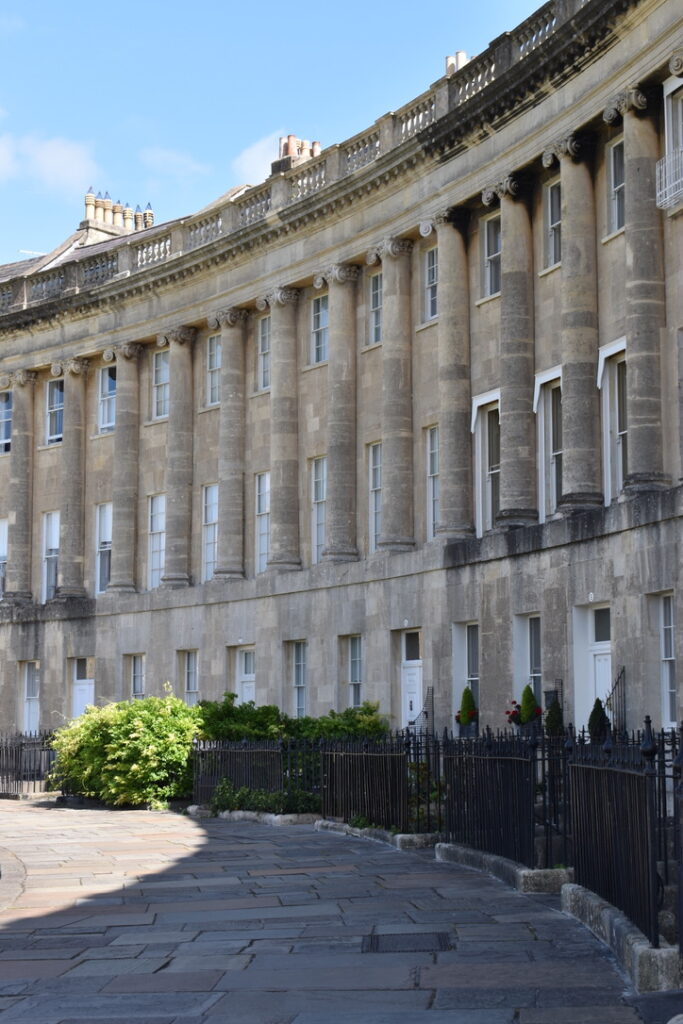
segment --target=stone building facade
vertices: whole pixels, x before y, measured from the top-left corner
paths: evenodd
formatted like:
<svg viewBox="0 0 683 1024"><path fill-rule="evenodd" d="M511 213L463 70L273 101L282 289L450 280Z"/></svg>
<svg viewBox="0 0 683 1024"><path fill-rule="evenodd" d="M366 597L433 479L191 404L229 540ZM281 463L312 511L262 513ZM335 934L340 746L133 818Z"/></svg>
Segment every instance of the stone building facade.
<svg viewBox="0 0 683 1024"><path fill-rule="evenodd" d="M636 727L646 712L667 726L683 716L675 675L681 551L681 376L683 361L683 12L676 0L552 0L470 62L460 54L427 92L350 140L324 149L289 137L264 184L232 190L189 219L163 223L89 193L80 229L50 256L0 268L0 561L5 580L0 612L1 726L21 730L54 727L91 704L162 692L166 680L190 702L230 692L301 715L376 700L397 727L415 722L451 727L466 682L475 689L482 723L502 727L509 702L531 680L540 699L557 690L567 719L583 725L596 695L610 699L614 719Z"/></svg>

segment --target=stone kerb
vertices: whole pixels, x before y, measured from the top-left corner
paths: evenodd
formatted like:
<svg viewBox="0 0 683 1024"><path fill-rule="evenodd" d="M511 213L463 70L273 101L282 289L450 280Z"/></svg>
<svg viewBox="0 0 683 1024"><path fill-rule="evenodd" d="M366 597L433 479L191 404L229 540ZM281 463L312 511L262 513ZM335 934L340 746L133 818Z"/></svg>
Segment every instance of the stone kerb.
<svg viewBox="0 0 683 1024"><path fill-rule="evenodd" d="M573 880L573 868L553 868L531 869L511 860L459 844L437 843L435 852L437 861L455 863L491 874L507 884L526 894L539 893L545 894L560 893L563 886Z"/></svg>
<svg viewBox="0 0 683 1024"><path fill-rule="evenodd" d="M620 965L628 973L638 993L675 990L683 985L683 973L678 948L667 944L655 949L639 929L622 913L596 894L576 884L564 884L561 890L561 900L562 910L576 918L611 949Z"/></svg>

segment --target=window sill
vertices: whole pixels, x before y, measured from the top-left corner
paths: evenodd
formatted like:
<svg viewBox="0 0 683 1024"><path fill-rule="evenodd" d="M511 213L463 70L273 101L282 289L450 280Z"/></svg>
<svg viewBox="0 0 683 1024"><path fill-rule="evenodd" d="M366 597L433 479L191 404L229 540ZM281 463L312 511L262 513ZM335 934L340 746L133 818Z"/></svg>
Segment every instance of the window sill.
<svg viewBox="0 0 683 1024"><path fill-rule="evenodd" d="M374 342L370 344L363 345L360 352L366 352L378 349L382 347L382 342L381 341L377 342Z"/></svg>
<svg viewBox="0 0 683 1024"><path fill-rule="evenodd" d="M197 410L198 414L208 413L216 411L220 409L220 403L215 403L211 405L204 406Z"/></svg>
<svg viewBox="0 0 683 1024"><path fill-rule="evenodd" d="M252 391L247 397L250 399L253 399L265 396L269 396L271 390L269 386L268 388L260 389Z"/></svg>
<svg viewBox="0 0 683 1024"><path fill-rule="evenodd" d="M494 300L499 299L501 295L500 291L481 298L474 303L475 307L479 307Z"/></svg>
<svg viewBox="0 0 683 1024"><path fill-rule="evenodd" d="M47 451L55 449L61 447L63 441L59 440L61 441L55 442L38 444L36 447L36 451Z"/></svg>
<svg viewBox="0 0 683 1024"><path fill-rule="evenodd" d="M102 438L113 437L116 430L112 429L105 431L98 431L90 435L89 438L90 441L98 440Z"/></svg>
<svg viewBox="0 0 683 1024"><path fill-rule="evenodd" d="M437 324L438 324L438 316L428 320L416 325L414 329L416 333L427 329Z"/></svg>
<svg viewBox="0 0 683 1024"><path fill-rule="evenodd" d="M168 422L168 416L152 419L148 419L142 422L142 427L148 427L160 424L164 424Z"/></svg>
<svg viewBox="0 0 683 1024"><path fill-rule="evenodd" d="M609 233L601 239L601 244L605 244L617 237L625 233L625 229L626 228L622 227Z"/></svg>
<svg viewBox="0 0 683 1024"><path fill-rule="evenodd" d="M310 363L302 367L301 372L307 372L318 369L322 367L326 367L328 364L328 360L321 360L320 362L314 363Z"/></svg>
<svg viewBox="0 0 683 1024"><path fill-rule="evenodd" d="M539 278L547 276L551 274L560 269L562 265L560 261L539 271L537 275Z"/></svg>

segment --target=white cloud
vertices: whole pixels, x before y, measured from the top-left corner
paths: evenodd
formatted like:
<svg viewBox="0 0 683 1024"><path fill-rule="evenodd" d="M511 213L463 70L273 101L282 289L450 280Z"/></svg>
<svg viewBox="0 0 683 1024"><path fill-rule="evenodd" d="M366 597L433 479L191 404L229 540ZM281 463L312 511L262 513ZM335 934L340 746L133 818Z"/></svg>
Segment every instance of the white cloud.
<svg viewBox="0 0 683 1024"><path fill-rule="evenodd" d="M210 173L210 167L197 161L189 155L179 151L158 147L149 147L141 150L139 156L141 161L145 167L156 175L174 178L179 181L183 181L189 178Z"/></svg>
<svg viewBox="0 0 683 1024"><path fill-rule="evenodd" d="M0 182L21 177L52 190L72 196L76 192L85 190L91 180L96 180L99 175L98 166L86 144L62 138L44 139L34 135L18 136L6 133L0 137Z"/></svg>
<svg viewBox="0 0 683 1024"><path fill-rule="evenodd" d="M62 138L42 139L32 136L25 136L18 141L18 148L26 173L35 180L52 189L72 194L76 190L86 190L89 182L99 177L99 169L87 145Z"/></svg>
<svg viewBox="0 0 683 1024"><path fill-rule="evenodd" d="M0 135L0 182L5 181L17 176L19 172L19 167L16 156L16 147L15 142L12 136L8 134Z"/></svg>
<svg viewBox="0 0 683 1024"><path fill-rule="evenodd" d="M259 140L239 153L231 162L231 167L240 183L256 185L263 181L270 173L270 164L278 158L279 139L286 133L280 131L276 131Z"/></svg>

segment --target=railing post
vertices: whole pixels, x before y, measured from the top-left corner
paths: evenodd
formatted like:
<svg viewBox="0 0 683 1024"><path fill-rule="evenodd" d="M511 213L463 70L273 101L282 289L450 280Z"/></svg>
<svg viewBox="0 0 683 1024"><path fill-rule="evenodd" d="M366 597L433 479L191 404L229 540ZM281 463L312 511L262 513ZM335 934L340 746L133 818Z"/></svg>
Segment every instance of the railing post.
<svg viewBox="0 0 683 1024"><path fill-rule="evenodd" d="M572 723L569 722L563 750L563 860L565 867L570 866L569 847L569 838L572 812L570 795L569 770L574 753L574 731Z"/></svg>
<svg viewBox="0 0 683 1024"><path fill-rule="evenodd" d="M649 851L649 862L648 866L649 882L649 906L650 940L655 948L659 948L659 936L657 894L656 821L656 773L653 762L657 752L657 746L652 733L650 716L645 716L645 724L644 737L641 746L641 755L646 761L645 777L646 783L647 818L646 826Z"/></svg>
<svg viewBox="0 0 683 1024"><path fill-rule="evenodd" d="M680 724L678 751L673 761L674 789L674 847L677 870L677 919L679 954L683 958L683 814L683 722Z"/></svg>

